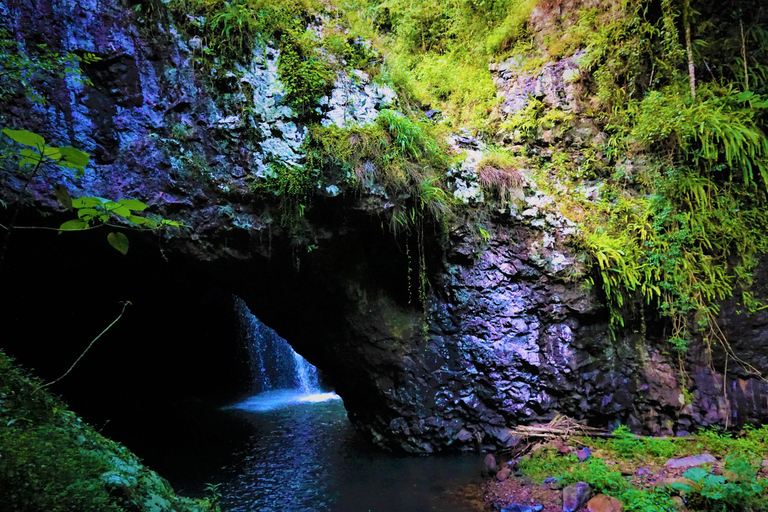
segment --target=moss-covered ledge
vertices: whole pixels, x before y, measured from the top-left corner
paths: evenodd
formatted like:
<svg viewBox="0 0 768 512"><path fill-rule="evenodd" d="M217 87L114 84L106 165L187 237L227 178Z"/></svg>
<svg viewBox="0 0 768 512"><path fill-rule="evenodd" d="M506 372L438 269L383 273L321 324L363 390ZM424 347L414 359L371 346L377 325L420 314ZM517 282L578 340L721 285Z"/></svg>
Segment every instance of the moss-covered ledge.
<svg viewBox="0 0 768 512"><path fill-rule="evenodd" d="M220 507L209 499L195 500L177 496L167 481L141 463L137 456L120 444L105 438L84 422L63 403L40 387L41 383L16 366L9 357L0 350L0 511L27 511L132 512L220 512Z"/></svg>

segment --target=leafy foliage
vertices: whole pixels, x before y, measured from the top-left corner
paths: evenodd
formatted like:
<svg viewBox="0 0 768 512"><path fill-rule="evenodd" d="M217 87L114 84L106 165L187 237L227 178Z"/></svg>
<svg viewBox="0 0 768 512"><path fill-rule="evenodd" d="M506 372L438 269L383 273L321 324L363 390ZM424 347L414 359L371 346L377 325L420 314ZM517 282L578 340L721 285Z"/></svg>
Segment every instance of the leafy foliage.
<svg viewBox="0 0 768 512"><path fill-rule="evenodd" d="M101 225L108 225L111 220L124 221L130 225L155 229L165 226L181 227L180 222L163 219L154 220L135 214L147 209L146 203L133 199L124 199L116 201L98 197L84 197L73 199L65 187L60 185L55 188L56 198L65 208L77 210L78 218L62 223L58 232L86 230ZM24 148L20 150L19 167L21 174L28 173L25 189L44 164L54 164L62 167L74 169L78 175L82 176L90 158L88 154L72 147L49 147L42 136L26 130L2 129L3 133L15 142L32 149ZM128 252L129 244L127 235L117 232L111 232L107 237L109 244L124 255ZM10 225L7 230L12 230L16 226Z"/></svg>
<svg viewBox="0 0 768 512"><path fill-rule="evenodd" d="M42 104L46 101L43 93L40 89L41 82L52 77L62 81L67 77L82 84L91 84L88 78L82 75L80 64L98 62L101 58L91 53L85 53L81 56L74 53L61 53L53 51L44 43L34 45L14 39L7 29L0 29L0 83L0 102L7 102L22 94L31 103Z"/></svg>

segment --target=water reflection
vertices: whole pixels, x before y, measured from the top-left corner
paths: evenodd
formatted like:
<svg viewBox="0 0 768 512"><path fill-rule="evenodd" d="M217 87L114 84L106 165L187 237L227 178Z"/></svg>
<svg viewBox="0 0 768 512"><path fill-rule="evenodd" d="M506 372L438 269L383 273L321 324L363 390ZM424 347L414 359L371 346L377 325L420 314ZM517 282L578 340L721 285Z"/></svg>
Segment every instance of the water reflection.
<svg viewBox="0 0 768 512"><path fill-rule="evenodd" d="M468 512L476 509L467 503L451 499L446 492L458 486L473 481L480 473L480 456L426 457L397 457L376 451L360 439L347 419L341 400L333 399L316 403L282 402L282 406L265 408L267 404L274 405L285 393L276 393L266 397L262 395L240 403L231 413L238 415L249 422L252 432L249 439L237 456L239 464L225 468L220 480L224 485L223 504L226 510L248 512L380 512Z"/></svg>
<svg viewBox="0 0 768 512"><path fill-rule="evenodd" d="M237 409L254 412L261 412L268 411L300 403L317 403L340 399L338 394L331 392L324 392L308 393L300 390L290 389L267 391L246 399L230 407L232 409Z"/></svg>

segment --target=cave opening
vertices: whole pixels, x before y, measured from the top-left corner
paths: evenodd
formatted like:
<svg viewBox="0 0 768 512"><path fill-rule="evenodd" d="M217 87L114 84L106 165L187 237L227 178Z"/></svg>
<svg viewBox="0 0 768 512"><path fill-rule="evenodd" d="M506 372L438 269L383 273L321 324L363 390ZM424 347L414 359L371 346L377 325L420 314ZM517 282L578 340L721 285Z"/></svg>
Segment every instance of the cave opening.
<svg viewBox="0 0 768 512"><path fill-rule="evenodd" d="M349 246L365 247L367 253L346 249L347 261L329 255L309 265L328 265L328 272L303 266L298 273L291 258L282 253L257 263L232 260L228 266L165 253L155 234L130 233L131 248L126 258L109 246L104 231L60 235L32 230L15 232L0 271L5 304L3 308L4 350L45 382L59 378L91 342L121 311L121 301L131 301L122 318L98 340L66 377L49 388L102 434L126 445L184 495L204 496L206 483L222 483L228 510L359 510L384 506L404 511L428 509L439 502L442 510L464 511L464 504L444 495L447 488L478 476L479 458L463 455L415 458L384 452L353 426L346 414L348 396L360 408L371 400L369 390L350 378L352 353L335 361L327 339L344 324L343 287L325 286L332 281L339 282L340 267L354 275L365 260L379 264L379 277L386 282L394 272L404 276L402 254L392 250L391 238L376 231L371 240L348 239ZM274 340L285 338L321 370L320 388L327 392L341 385L343 399L264 410L232 407L266 390L254 385L254 358L243 338L243 314L251 315ZM391 480L392 487L381 493L380 478ZM34 215L19 225L40 224ZM323 276L313 282L306 276ZM390 244L386 253L382 241Z"/></svg>

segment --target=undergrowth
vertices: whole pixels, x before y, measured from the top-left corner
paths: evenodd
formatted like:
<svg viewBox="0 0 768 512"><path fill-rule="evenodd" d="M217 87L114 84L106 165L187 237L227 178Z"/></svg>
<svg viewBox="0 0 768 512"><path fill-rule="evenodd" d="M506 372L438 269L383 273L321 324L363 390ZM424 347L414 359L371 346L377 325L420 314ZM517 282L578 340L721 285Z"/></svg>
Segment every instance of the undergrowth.
<svg viewBox="0 0 768 512"><path fill-rule="evenodd" d="M517 464L520 471L537 482L557 480L563 487L578 482L588 482L595 492L615 497L622 501L625 510L649 512L671 512L679 509L680 502L672 499L679 494L688 510L705 512L746 511L768 511L763 495L768 489L765 479L757 477L761 462L768 449L768 427L747 428L743 435L736 437L713 430L704 430L695 435L682 438L651 438L632 435L625 427L619 427L610 439L581 438L577 444L590 446L593 455L582 463L573 455L563 455L553 448L545 448L523 457ZM711 465L689 469L679 478L667 480L665 484L648 487L643 480L634 476L639 467L654 473L660 470L668 459L688 456L708 452L722 461L716 473Z"/></svg>
<svg viewBox="0 0 768 512"><path fill-rule="evenodd" d="M18 369L5 354L0 352L0 438L0 510L28 510L54 512L71 510L101 512L144 511L173 509L188 512L218 511L219 507L209 500L193 500L176 496L168 483L142 465L137 458L124 447L103 437L83 422L61 402L40 388L42 383Z"/></svg>

